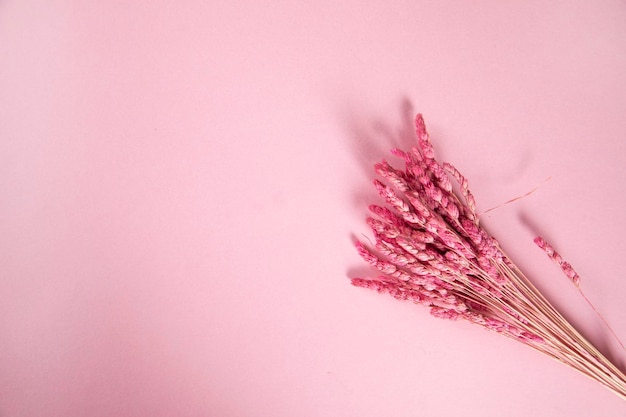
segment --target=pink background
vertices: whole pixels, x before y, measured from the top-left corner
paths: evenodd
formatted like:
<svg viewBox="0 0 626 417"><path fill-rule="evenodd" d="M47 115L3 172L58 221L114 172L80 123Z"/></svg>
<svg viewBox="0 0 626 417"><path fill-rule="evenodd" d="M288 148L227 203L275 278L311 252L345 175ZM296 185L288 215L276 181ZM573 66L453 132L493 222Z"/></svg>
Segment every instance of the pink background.
<svg viewBox="0 0 626 417"><path fill-rule="evenodd" d="M416 111L423 112L441 158L453 162L467 175L482 211L531 190L549 176L553 178L531 196L485 215L482 221L557 306L624 369L626 360L560 272L531 242L535 232L542 232L582 274L584 289L620 335L626 340L626 278L624 272L626 125L626 3L622 1L272 1L151 1L3 0L0 4L0 411L1 417L42 416L273 416L624 416L626 403L600 385L525 347L469 324L434 320L425 309L349 286L348 277L364 270L350 238L365 233L366 205L376 200L370 167L392 146L412 144L410 120Z"/></svg>

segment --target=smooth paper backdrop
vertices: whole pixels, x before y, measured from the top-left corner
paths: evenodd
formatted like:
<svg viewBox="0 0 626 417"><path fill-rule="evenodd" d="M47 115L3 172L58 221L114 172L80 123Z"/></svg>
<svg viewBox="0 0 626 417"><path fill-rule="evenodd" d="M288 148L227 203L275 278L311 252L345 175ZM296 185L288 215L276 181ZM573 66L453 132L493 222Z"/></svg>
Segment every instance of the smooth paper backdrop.
<svg viewBox="0 0 626 417"><path fill-rule="evenodd" d="M626 280L624 274L626 119L626 7L625 1L182 1L0 1L0 416L12 417L51 416L167 416L256 417L329 416L624 416L626 403L595 382L513 341L470 325L433 319L425 309L349 286L348 276L368 273L351 245L354 236L364 239L367 205L376 201L371 166L394 146L411 147L413 115L423 112L440 158L454 163L469 179L481 211L521 195L552 177L530 196L484 215L482 220L511 256L563 312L624 369L626 357L560 272L531 241L541 232L581 274L584 290L622 338L626 338Z"/></svg>

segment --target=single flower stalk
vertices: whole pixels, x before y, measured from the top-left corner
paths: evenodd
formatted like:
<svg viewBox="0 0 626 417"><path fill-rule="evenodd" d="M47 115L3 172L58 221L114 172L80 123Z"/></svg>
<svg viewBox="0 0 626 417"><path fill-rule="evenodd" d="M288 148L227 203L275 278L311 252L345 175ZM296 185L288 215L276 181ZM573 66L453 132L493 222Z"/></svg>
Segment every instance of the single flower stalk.
<svg viewBox="0 0 626 417"><path fill-rule="evenodd" d="M564 363L602 384L626 400L626 376L575 329L546 299L511 261L494 238L481 227L474 198L468 187L468 181L453 165L437 161L422 117L419 113L415 120L418 143L409 153L396 148L391 153L405 162L405 170L395 169L385 161L375 165L376 172L383 180L375 180L374 184L387 206L373 205L369 208L373 215L366 220L374 235L375 241L371 248L360 242L356 242L356 248L361 257L381 274L377 279L352 278L353 285L388 293L399 300L407 300L427 306L435 317L453 320L465 320L519 341ZM534 242L560 266L569 279L580 289L580 277L542 237L537 237ZM452 179L458 183L459 193L453 191Z"/></svg>

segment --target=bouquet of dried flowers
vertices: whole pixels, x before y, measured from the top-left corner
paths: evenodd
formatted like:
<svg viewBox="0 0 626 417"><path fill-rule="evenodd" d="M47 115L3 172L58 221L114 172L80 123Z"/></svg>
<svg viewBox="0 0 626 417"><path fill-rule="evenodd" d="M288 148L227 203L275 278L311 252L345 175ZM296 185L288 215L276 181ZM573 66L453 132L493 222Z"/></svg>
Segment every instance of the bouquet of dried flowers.
<svg viewBox="0 0 626 417"><path fill-rule="evenodd" d="M376 279L352 278L353 285L388 293L397 299L410 301L428 306L433 316L452 320L463 319L521 342L566 364L601 383L626 400L626 376L566 321L504 253L496 240L481 227L475 208L475 200L468 187L468 181L453 165L437 162L422 116L418 114L415 121L418 143L409 153L395 148L391 153L402 159L406 166L404 170L395 169L385 161L375 165L376 172L385 182L376 179L373 183L388 207L373 205L369 207L374 216L367 219L376 240L371 248L360 242L356 242L357 250L363 259L383 274ZM545 240L538 236L535 241L562 269L575 285L579 286L579 277L570 264L564 261ZM458 183L458 193L453 190L452 179Z"/></svg>

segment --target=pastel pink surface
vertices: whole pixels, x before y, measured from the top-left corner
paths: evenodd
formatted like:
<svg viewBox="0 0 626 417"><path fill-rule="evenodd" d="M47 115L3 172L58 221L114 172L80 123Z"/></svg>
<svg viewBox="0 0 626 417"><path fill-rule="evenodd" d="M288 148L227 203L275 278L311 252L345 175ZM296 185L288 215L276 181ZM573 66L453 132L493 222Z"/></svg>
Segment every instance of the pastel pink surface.
<svg viewBox="0 0 626 417"><path fill-rule="evenodd" d="M563 312L624 369L626 359L570 283L532 241L540 233L581 275L581 286L619 335L626 339L626 282L623 276L626 130L626 5L623 1L513 2L235 2L102 2L7 0L0 7L0 415L125 416L432 416L623 415L626 404L600 385L519 344L471 325L434 319L422 308L350 286L348 278L368 271L352 246L352 235L367 234L366 205L377 201L372 166L395 146L408 148L415 141L410 122L416 111L423 113L439 158L454 163L469 180L480 212L523 194L550 177L533 195L484 215L483 221L509 254Z"/></svg>

